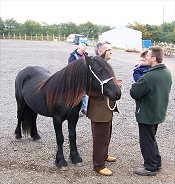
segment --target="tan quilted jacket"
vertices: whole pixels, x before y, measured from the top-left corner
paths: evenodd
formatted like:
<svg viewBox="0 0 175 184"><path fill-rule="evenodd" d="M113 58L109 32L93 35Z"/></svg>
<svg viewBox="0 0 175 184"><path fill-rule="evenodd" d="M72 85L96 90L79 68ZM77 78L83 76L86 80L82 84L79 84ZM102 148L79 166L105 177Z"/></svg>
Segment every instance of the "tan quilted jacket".
<svg viewBox="0 0 175 184"><path fill-rule="evenodd" d="M113 115L113 111L112 111L108 108L107 101L107 97L102 95L103 94L96 93L91 91L88 95L89 95L88 105L87 110L87 117L92 120L90 121L97 122L110 122L112 119ZM114 106L114 102L110 101L110 106L112 107Z"/></svg>

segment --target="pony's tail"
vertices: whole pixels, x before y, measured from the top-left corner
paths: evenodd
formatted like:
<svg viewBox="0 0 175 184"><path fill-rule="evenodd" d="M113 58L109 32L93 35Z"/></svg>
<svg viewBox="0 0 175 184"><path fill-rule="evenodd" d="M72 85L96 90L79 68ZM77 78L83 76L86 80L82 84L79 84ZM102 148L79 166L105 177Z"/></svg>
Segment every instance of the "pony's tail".
<svg viewBox="0 0 175 184"><path fill-rule="evenodd" d="M32 121L32 114L30 113L32 113L30 108L28 107L24 109L24 111L22 119L22 130L25 136L29 136L28 135L30 132L30 124Z"/></svg>

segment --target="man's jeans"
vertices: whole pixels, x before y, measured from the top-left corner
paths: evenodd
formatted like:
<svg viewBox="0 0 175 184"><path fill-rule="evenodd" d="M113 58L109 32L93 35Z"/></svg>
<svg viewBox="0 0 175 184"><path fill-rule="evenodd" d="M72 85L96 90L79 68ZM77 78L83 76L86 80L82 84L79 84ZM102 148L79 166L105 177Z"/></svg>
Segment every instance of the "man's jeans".
<svg viewBox="0 0 175 184"><path fill-rule="evenodd" d="M82 110L87 111L87 99L88 97L84 91L84 93L82 99L81 112Z"/></svg>

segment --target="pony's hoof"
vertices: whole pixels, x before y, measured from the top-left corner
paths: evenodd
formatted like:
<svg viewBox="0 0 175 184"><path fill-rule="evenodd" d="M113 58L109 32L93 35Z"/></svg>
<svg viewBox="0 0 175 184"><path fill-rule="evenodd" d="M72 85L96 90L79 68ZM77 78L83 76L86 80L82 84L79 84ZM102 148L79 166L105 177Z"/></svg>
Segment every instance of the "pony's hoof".
<svg viewBox="0 0 175 184"><path fill-rule="evenodd" d="M38 135L37 135L33 137L32 137L34 141L41 139L42 138Z"/></svg>
<svg viewBox="0 0 175 184"><path fill-rule="evenodd" d="M70 167L67 166L59 168L61 171L68 171L70 169L68 168Z"/></svg>
<svg viewBox="0 0 175 184"><path fill-rule="evenodd" d="M17 139L21 139L22 137L22 135L20 135L16 134L15 138Z"/></svg>
<svg viewBox="0 0 175 184"><path fill-rule="evenodd" d="M57 160L55 160L55 162L56 166L60 169L59 170L63 171L67 171L69 168L69 167L66 161L64 162L57 162Z"/></svg>
<svg viewBox="0 0 175 184"><path fill-rule="evenodd" d="M81 161L80 163L76 163L74 164L78 167L82 167L83 165L83 163Z"/></svg>
<svg viewBox="0 0 175 184"><path fill-rule="evenodd" d="M75 153L74 155L69 157L70 161L71 159L72 164L76 165L76 166L80 167L84 164L82 164L83 160L82 159L79 155L79 154L76 155Z"/></svg>

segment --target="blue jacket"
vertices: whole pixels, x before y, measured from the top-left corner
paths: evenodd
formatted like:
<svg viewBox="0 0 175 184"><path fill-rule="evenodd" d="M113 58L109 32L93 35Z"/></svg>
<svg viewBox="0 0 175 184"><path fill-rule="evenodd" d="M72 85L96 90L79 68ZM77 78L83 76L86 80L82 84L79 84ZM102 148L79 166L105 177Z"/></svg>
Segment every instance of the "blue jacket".
<svg viewBox="0 0 175 184"><path fill-rule="evenodd" d="M148 70L152 67L148 66L136 65L134 69L133 76L135 82L137 82L143 74L143 72L146 70Z"/></svg>
<svg viewBox="0 0 175 184"><path fill-rule="evenodd" d="M68 59L68 64L69 64L73 61L77 60L78 59L85 59L84 53L83 55L80 55L77 51L77 49L73 51L70 55Z"/></svg>

